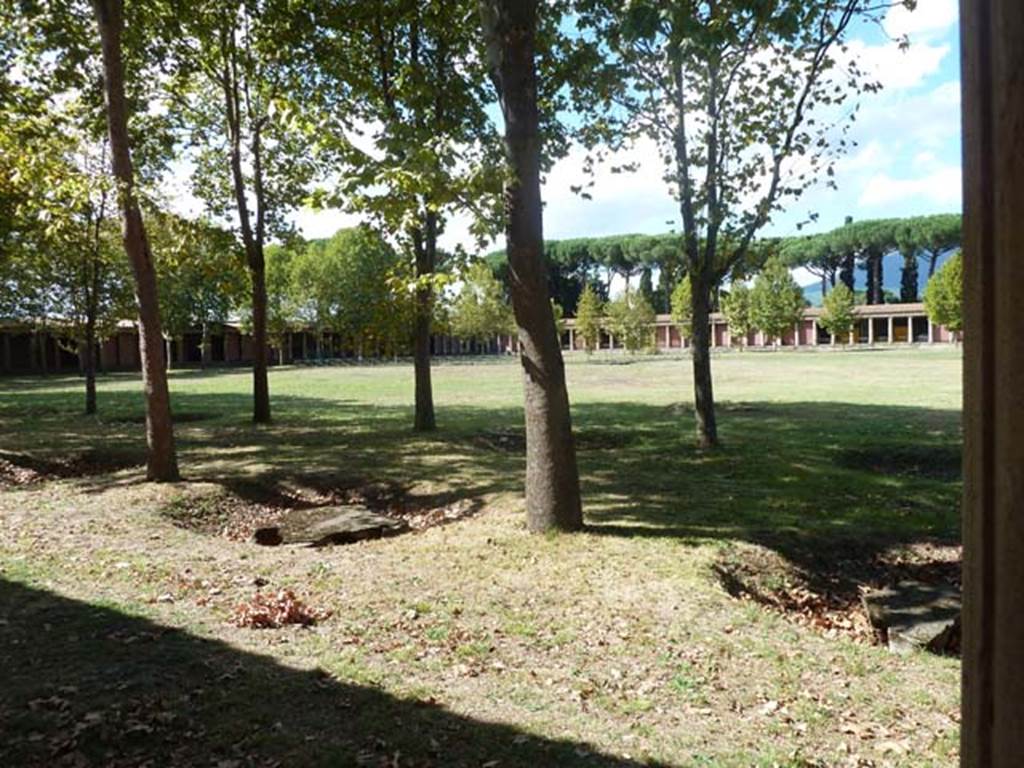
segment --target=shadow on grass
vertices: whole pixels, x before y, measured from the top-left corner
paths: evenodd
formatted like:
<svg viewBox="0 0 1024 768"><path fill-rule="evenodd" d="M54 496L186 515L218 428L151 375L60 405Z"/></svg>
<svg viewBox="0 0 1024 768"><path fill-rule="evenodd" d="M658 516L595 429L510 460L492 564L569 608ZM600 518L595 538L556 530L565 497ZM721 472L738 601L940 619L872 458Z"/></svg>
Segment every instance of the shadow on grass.
<svg viewBox="0 0 1024 768"><path fill-rule="evenodd" d="M0 765L18 766L261 765L475 766L486 764L533 767L548 765L628 766L640 764L595 753L584 744L533 736L509 726L483 722L451 712L433 702L398 698L373 688L339 682L320 670L302 671L276 663L270 659L104 607L85 604L7 580L0 581Z"/></svg>
<svg viewBox="0 0 1024 768"><path fill-rule="evenodd" d="M956 542L959 529L960 416L957 412L922 408L825 402L720 404L722 450L702 453L693 447L691 409L681 404L664 406L633 402L579 402L573 407L588 530L595 535L662 537L686 541L749 541L767 546L811 571L824 561L852 551L861 559L896 545L921 541ZM322 485L350 486L361 483L425 484L428 493L446 493L451 500L484 498L489 494L521 493L524 464L521 408L438 406L439 431L425 435L411 432L412 408L288 395L275 395L275 423L257 428L247 420L251 403L248 393L182 391L173 394L174 411L204 418L177 424L182 469L188 479L219 483L238 492L251 482L262 492L314 477ZM143 432L133 421L142 411L140 392L107 390L99 418L78 417L75 392L14 391L0 407L0 449L39 453L97 449L120 455L143 455ZM98 491L140 479L137 471L81 479L82 488Z"/></svg>

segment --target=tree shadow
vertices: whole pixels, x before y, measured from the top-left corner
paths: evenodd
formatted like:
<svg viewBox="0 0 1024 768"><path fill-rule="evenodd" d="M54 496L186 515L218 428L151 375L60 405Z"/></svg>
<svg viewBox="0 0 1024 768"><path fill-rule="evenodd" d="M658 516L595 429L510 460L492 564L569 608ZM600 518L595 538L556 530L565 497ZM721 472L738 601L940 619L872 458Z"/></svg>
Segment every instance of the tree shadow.
<svg viewBox="0 0 1024 768"><path fill-rule="evenodd" d="M433 702L399 698L371 687L342 682L323 671L289 668L270 659L107 607L85 604L15 582L0 579L0 764L13 766L278 765L461 766L537 766L548 765L631 766L640 764L602 754L583 743L533 736L514 727L460 716Z"/></svg>
<svg viewBox="0 0 1024 768"><path fill-rule="evenodd" d="M747 541L768 547L811 572L844 553L866 559L891 547L918 541L957 542L959 534L959 494L960 414L951 410L828 402L728 402L719 404L723 449L704 453L693 446L691 407L623 401L576 403L573 410L588 532L593 535L658 537L685 541ZM275 423L258 427L249 421L251 400L247 393L215 391L173 393L174 412L205 417L177 425L182 470L189 480L217 483L243 494L248 484L261 490L313 479L338 486L386 481L404 487L414 483L455 500L523 492L523 409L437 404L439 431L427 434L411 432L412 406L385 406L309 396L275 395ZM142 414L141 392L114 390L104 394L104 410L98 419L74 416L76 401L68 392L25 392L0 405L0 450L22 450L43 456L52 451L99 450L119 456L144 454L143 432L131 417ZM140 469L80 478L82 489L97 493L142 479Z"/></svg>

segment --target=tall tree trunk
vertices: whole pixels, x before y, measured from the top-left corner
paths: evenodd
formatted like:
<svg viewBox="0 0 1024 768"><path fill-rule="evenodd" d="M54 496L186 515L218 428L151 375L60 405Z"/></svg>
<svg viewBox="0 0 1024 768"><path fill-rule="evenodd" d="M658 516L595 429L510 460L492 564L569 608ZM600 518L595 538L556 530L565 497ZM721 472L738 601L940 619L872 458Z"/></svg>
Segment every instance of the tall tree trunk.
<svg viewBox="0 0 1024 768"><path fill-rule="evenodd" d="M85 383L85 413L89 415L97 413L96 372L97 353L96 332L96 322L95 315L90 313L85 326L85 337L83 341L83 356L82 360Z"/></svg>
<svg viewBox="0 0 1024 768"><path fill-rule="evenodd" d="M210 363L212 355L210 330L208 321L203 320L201 327L201 361L200 359L201 368L205 368Z"/></svg>
<svg viewBox="0 0 1024 768"><path fill-rule="evenodd" d="M433 309L433 288L429 285L419 286L416 296L414 343L415 408L414 429L418 431L430 431L436 429L436 419L433 401L430 346L431 324ZM416 277L422 278L433 274L436 264L437 219L434 213L428 212L425 218L423 232L415 236Z"/></svg>
<svg viewBox="0 0 1024 768"><path fill-rule="evenodd" d="M98 26L102 51L105 95L113 173L119 185L119 197L123 222L123 240L135 280L135 290L139 313L139 344L146 404L146 428L148 449L147 478L157 481L173 481L178 477L168 386L161 353L162 338L155 270L140 210L134 195L134 175L130 151L121 46L121 36L123 25L123 0L92 0Z"/></svg>
<svg viewBox="0 0 1024 768"><path fill-rule="evenodd" d="M265 196L263 187L261 130L263 123L262 118L256 118L252 126L251 145L253 195L255 199L255 227L250 217L242 155L242 97L237 71L237 62L230 58L235 55L234 41L235 29L229 31L231 46L225 57L222 83L230 153L230 167L237 212L251 280L253 363L253 418L255 423L268 423L271 419L271 411L268 376L268 319L265 259L264 254L265 230Z"/></svg>
<svg viewBox="0 0 1024 768"><path fill-rule="evenodd" d="M842 259L840 268L839 277L840 280L852 293L855 289L855 258L853 253L847 253Z"/></svg>
<svg viewBox="0 0 1024 768"><path fill-rule="evenodd" d="M505 124L505 150L511 173L505 188L506 232L512 302L520 340L520 357L524 372L526 439L526 492L527 521L530 531L579 530L583 524L578 472L563 359L549 294L543 259L543 227L540 188L540 141L534 44L536 21L536 0L482 0L481 5L493 76L498 91Z"/></svg>
<svg viewBox="0 0 1024 768"><path fill-rule="evenodd" d="M884 281L884 254L880 253L875 253L872 257L874 265L874 279L873 283L874 289L873 299L872 304L885 304Z"/></svg>
<svg viewBox="0 0 1024 768"><path fill-rule="evenodd" d="M901 276L901 294L900 298L902 302L916 302L918 299L918 260L916 254L912 253L905 253Z"/></svg>
<svg viewBox="0 0 1024 768"><path fill-rule="evenodd" d="M259 253L249 259L252 282L253 367L253 418L255 423L268 423L271 419L271 411L269 390L267 348L268 341L267 330L267 294L265 272L262 249L259 249Z"/></svg>
<svg viewBox="0 0 1024 768"><path fill-rule="evenodd" d="M691 275L691 333L696 431L698 446L705 449L718 446L717 422L715 413L711 361L710 285L705 275Z"/></svg>

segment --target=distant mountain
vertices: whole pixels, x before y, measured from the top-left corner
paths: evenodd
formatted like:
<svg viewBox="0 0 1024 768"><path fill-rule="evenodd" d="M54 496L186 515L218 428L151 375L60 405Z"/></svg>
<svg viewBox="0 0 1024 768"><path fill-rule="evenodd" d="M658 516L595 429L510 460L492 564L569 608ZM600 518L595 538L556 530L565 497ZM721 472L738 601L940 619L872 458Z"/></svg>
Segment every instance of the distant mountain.
<svg viewBox="0 0 1024 768"><path fill-rule="evenodd" d="M900 291L901 273L903 261L902 255L897 252L893 252L886 255L883 260L883 287L885 291L899 296ZM804 296L812 306L820 306L822 302L822 290L820 282L803 287ZM922 294L928 278L927 271L927 264L919 259L919 271L918 275L919 291L919 298ZM855 290L860 291L866 290L866 272L859 268L855 272ZM941 267L954 252L952 250L939 257L937 268Z"/></svg>

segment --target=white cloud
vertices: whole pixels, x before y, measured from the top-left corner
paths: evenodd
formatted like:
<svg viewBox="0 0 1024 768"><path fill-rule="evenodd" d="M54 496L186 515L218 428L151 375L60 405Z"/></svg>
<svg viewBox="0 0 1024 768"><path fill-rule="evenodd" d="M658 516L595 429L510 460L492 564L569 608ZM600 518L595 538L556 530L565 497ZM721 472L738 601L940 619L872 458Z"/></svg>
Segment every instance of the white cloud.
<svg viewBox="0 0 1024 768"><path fill-rule="evenodd" d="M886 33L893 37L910 36L912 40L916 38L925 38L944 33L958 22L957 0L918 0L917 7L912 11L901 5L896 6L889 10L883 24Z"/></svg>
<svg viewBox="0 0 1024 768"><path fill-rule="evenodd" d="M894 178L883 172L873 175L863 187L857 203L863 206L883 206L891 203L923 200L936 205L949 207L959 205L961 200L961 170L959 166L949 165L938 169L926 175L914 178Z"/></svg>
<svg viewBox="0 0 1024 768"><path fill-rule="evenodd" d="M653 141L642 138L634 147L616 153L597 166L592 177L584 173L585 151L577 147L556 163L545 180L542 194L545 204L545 236L551 239L632 232L651 233L668 231L678 218L675 204L663 179L664 164ZM613 167L634 162L639 168L634 172L614 173ZM593 199L587 200L571 190L573 186L584 186Z"/></svg>
<svg viewBox="0 0 1024 768"><path fill-rule="evenodd" d="M896 42L888 42L877 45L870 44L861 39L854 39L849 42L847 53L850 61L855 63L873 80L882 84L884 90L899 90L912 88L920 84L928 77L938 71L943 60L950 51L950 45L944 44L914 43L903 51Z"/></svg>

